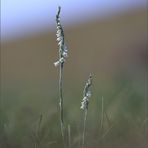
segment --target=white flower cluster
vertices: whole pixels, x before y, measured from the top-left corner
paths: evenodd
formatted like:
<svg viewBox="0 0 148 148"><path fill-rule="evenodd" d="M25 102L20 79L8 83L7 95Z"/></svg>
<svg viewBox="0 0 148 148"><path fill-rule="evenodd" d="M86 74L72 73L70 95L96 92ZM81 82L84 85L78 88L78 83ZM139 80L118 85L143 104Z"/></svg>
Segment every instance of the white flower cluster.
<svg viewBox="0 0 148 148"><path fill-rule="evenodd" d="M89 99L91 97L91 93L90 88L92 84L92 76L90 73L89 79L88 79L84 88L83 95L83 99L82 100L80 109L85 110L87 110L88 109Z"/></svg>
<svg viewBox="0 0 148 148"><path fill-rule="evenodd" d="M59 47L59 60L54 63L54 64L56 67L60 64L63 64L64 63L66 58L68 57L68 52L67 54L68 51L64 41L64 33L60 20L60 15L61 7L58 7L58 12L56 16L57 31L57 33L56 34Z"/></svg>

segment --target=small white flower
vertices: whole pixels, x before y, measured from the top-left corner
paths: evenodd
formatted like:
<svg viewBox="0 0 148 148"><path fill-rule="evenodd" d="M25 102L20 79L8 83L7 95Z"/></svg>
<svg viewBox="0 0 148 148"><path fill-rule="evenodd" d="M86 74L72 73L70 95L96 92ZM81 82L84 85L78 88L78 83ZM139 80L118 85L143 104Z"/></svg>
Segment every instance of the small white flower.
<svg viewBox="0 0 148 148"><path fill-rule="evenodd" d="M54 62L55 67L57 67L60 63L61 62L58 61Z"/></svg>
<svg viewBox="0 0 148 148"><path fill-rule="evenodd" d="M85 106L83 101L82 103L81 101L81 105L80 109L84 110L84 106Z"/></svg>
<svg viewBox="0 0 148 148"><path fill-rule="evenodd" d="M57 39L58 42L60 38L60 36L59 32L57 35L56 33Z"/></svg>
<svg viewBox="0 0 148 148"><path fill-rule="evenodd" d="M62 37L60 35L58 38L57 36L57 41L62 41Z"/></svg>
<svg viewBox="0 0 148 148"><path fill-rule="evenodd" d="M80 109L84 110L88 108L89 99L86 97L85 96L82 100Z"/></svg>
<svg viewBox="0 0 148 148"><path fill-rule="evenodd" d="M61 46L62 46L62 40L59 40L58 45Z"/></svg>
<svg viewBox="0 0 148 148"><path fill-rule="evenodd" d="M63 57L59 59L60 64L61 63L65 62L65 59Z"/></svg>
<svg viewBox="0 0 148 148"><path fill-rule="evenodd" d="M67 51L66 53L64 50L63 55L64 58L68 57Z"/></svg>
<svg viewBox="0 0 148 148"><path fill-rule="evenodd" d="M63 57L61 58L57 61L54 63L55 67L60 66L58 65L65 62L65 59Z"/></svg>
<svg viewBox="0 0 148 148"><path fill-rule="evenodd" d="M86 94L86 96L90 98L91 96L91 91L88 91Z"/></svg>
<svg viewBox="0 0 148 148"><path fill-rule="evenodd" d="M61 30L57 30L57 34L60 34L61 32ZM59 23L58 24L59 26Z"/></svg>

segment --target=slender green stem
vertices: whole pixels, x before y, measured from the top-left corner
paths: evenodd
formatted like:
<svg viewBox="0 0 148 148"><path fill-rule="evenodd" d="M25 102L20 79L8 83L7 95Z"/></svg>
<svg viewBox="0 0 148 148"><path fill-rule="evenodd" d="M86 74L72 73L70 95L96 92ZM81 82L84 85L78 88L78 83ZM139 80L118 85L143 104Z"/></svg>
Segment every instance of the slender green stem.
<svg viewBox="0 0 148 148"><path fill-rule="evenodd" d="M104 100L102 95L102 110L101 114L102 112L101 119L101 131L103 134L103 128L104 116Z"/></svg>
<svg viewBox="0 0 148 148"><path fill-rule="evenodd" d="M59 79L59 99L60 113L60 119L61 129L61 133L64 140L64 118L63 103L63 63L60 63Z"/></svg>
<svg viewBox="0 0 148 148"><path fill-rule="evenodd" d="M87 108L84 113L84 118L83 129L82 142L82 148L84 148L85 143L85 139L86 127L87 113Z"/></svg>
<svg viewBox="0 0 148 148"><path fill-rule="evenodd" d="M68 147L71 148L71 128L69 124L68 127Z"/></svg>

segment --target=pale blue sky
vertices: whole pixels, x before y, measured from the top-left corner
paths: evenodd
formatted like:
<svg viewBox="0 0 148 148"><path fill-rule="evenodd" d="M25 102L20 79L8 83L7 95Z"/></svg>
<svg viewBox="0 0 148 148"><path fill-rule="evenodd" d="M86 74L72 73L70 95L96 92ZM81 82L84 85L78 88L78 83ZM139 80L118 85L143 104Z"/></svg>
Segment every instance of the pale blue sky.
<svg viewBox="0 0 148 148"><path fill-rule="evenodd" d="M114 13L135 7L139 7L147 4L147 0L1 0L1 37L2 39L11 38L17 36L21 36L27 34L31 32L39 32L43 30L49 30L49 31L53 29L55 25L55 16L58 4L59 5L63 8L62 9L61 17L63 25L74 25L78 23L83 21L87 21L89 19L102 17Z"/></svg>

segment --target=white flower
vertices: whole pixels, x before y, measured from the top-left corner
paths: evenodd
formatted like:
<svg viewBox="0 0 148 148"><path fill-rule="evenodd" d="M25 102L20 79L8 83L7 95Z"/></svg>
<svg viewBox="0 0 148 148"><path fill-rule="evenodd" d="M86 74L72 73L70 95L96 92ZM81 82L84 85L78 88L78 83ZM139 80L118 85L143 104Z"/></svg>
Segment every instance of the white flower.
<svg viewBox="0 0 148 148"><path fill-rule="evenodd" d="M64 50L63 55L63 57L66 57L64 58L68 57L67 51L66 53Z"/></svg>
<svg viewBox="0 0 148 148"><path fill-rule="evenodd" d="M80 109L84 110L85 108L84 102L81 102L81 106Z"/></svg>
<svg viewBox="0 0 148 148"><path fill-rule="evenodd" d="M57 67L60 63L61 62L58 61L54 62L55 67Z"/></svg>
<svg viewBox="0 0 148 148"><path fill-rule="evenodd" d="M86 94L86 95L89 99L91 96L91 91L88 91Z"/></svg>
<svg viewBox="0 0 148 148"><path fill-rule="evenodd" d="M65 59L63 57L61 58L57 61L54 63L55 67L56 67L60 64L65 62Z"/></svg>

